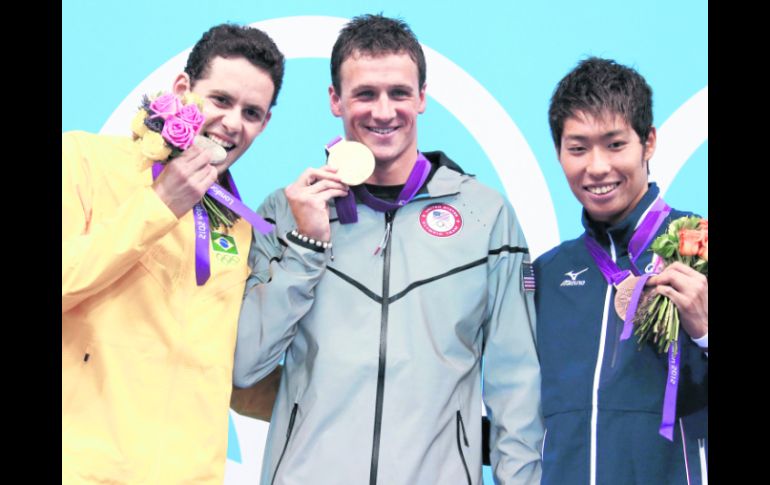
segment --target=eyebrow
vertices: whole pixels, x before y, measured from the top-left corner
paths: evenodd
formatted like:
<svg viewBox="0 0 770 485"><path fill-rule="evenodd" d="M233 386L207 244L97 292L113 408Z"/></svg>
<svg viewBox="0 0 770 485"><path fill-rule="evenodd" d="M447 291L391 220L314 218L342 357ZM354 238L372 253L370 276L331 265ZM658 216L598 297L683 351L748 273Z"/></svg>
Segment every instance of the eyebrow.
<svg viewBox="0 0 770 485"><path fill-rule="evenodd" d="M624 134L624 130L613 130L600 135L599 138L603 139L616 137ZM592 137L584 135L576 134L564 135L565 140L573 140L582 141L587 140Z"/></svg>
<svg viewBox="0 0 770 485"><path fill-rule="evenodd" d="M227 91L225 91L218 89L211 89L210 94L229 98L233 98L232 97Z"/></svg>
<svg viewBox="0 0 770 485"><path fill-rule="evenodd" d="M352 89L353 92L364 90L376 90L381 88L381 86L378 86L366 84L355 86ZM388 90L399 89L408 91L413 93L413 87L409 85L395 84L397 85L387 86L386 89Z"/></svg>

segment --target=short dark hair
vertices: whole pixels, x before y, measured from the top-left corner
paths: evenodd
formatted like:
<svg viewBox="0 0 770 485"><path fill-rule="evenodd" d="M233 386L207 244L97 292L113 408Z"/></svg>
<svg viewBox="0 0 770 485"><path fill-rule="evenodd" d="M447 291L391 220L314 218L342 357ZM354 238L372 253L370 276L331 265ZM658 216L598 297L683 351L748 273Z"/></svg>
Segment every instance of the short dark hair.
<svg viewBox="0 0 770 485"><path fill-rule="evenodd" d="M341 31L333 47L331 58L331 68L332 84L336 93L340 94L341 85L340 70L342 63L349 57L356 52L373 56L406 52L418 67L418 78L420 90L424 86L426 77L426 66L424 53L415 35L407 24L402 20L385 17L381 15L366 14L352 18Z"/></svg>
<svg viewBox="0 0 770 485"><path fill-rule="evenodd" d="M274 85L274 91L270 107L275 106L282 83L285 60L283 55L279 50L273 40L264 32L256 28L225 23L213 27L206 32L194 46L188 58L184 71L189 75L192 85L198 80L206 77L212 60L217 57L230 58L243 57L255 66L267 72L271 78Z"/></svg>
<svg viewBox="0 0 770 485"><path fill-rule="evenodd" d="M560 151L562 136L565 120L581 111L598 118L607 112L620 115L637 134L643 144L647 141L653 123L652 102L652 90L645 80L636 70L619 64L612 60L595 57L589 57L581 62L559 82L551 98L549 110L549 121L552 137L557 150Z"/></svg>

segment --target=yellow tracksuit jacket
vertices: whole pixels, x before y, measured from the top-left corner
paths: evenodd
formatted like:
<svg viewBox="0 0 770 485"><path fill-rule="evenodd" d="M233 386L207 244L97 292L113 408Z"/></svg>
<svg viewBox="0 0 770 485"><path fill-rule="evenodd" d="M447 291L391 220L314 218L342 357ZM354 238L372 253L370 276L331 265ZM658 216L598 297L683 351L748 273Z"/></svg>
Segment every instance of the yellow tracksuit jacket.
<svg viewBox="0 0 770 485"><path fill-rule="evenodd" d="M71 132L62 136L62 483L127 483L136 484L223 483L227 446L228 414L237 323L245 280L248 274L247 259L252 228L242 219L229 232L237 248L225 242L230 252L210 248L211 277L203 287L196 286L194 264L194 230L191 211L178 220L152 190L151 163L141 157L137 146L130 138Z"/></svg>

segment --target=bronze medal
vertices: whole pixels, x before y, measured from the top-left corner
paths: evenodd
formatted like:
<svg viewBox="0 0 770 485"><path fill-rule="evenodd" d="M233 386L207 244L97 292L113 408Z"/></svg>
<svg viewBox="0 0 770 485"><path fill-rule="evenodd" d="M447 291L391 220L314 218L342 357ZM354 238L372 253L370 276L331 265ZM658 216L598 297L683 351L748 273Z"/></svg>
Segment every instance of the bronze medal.
<svg viewBox="0 0 770 485"><path fill-rule="evenodd" d="M628 307L630 301L635 287L640 278L637 276L630 275L616 285L616 294L614 302L615 310L622 320L625 320Z"/></svg>

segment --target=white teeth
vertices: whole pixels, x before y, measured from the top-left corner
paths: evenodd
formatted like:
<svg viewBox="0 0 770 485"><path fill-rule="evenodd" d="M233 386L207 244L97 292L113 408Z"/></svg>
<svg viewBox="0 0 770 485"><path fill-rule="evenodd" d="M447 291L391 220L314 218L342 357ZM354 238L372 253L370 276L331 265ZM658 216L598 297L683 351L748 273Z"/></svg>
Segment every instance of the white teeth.
<svg viewBox="0 0 770 485"><path fill-rule="evenodd" d="M369 128L369 130L382 135L388 134L396 130L396 128Z"/></svg>
<svg viewBox="0 0 770 485"><path fill-rule="evenodd" d="M196 136L194 140L194 145L210 151L211 156L210 163L213 165L220 163L226 159L227 153L223 147L209 138L202 136Z"/></svg>
<svg viewBox="0 0 770 485"><path fill-rule="evenodd" d="M598 195L606 194L607 193L614 189L618 185L616 182L615 184L593 187L587 187L587 190L592 193Z"/></svg>
<svg viewBox="0 0 770 485"><path fill-rule="evenodd" d="M226 149L233 148L234 144L228 142L212 134L206 134L206 137Z"/></svg>

